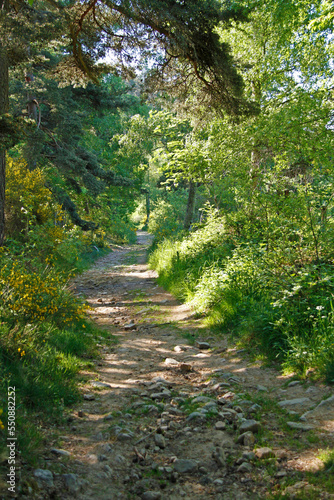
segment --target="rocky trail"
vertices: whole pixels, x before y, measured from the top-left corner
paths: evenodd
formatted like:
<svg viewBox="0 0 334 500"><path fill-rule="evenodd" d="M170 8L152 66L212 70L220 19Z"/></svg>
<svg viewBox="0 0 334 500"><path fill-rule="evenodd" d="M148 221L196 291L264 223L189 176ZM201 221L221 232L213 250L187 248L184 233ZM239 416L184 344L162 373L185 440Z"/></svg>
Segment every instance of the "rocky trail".
<svg viewBox="0 0 334 500"><path fill-rule="evenodd" d="M311 380L301 381L285 376L250 357L247 350L237 348L229 337L212 334L187 306L181 304L156 284L156 274L146 265L146 251L151 239L146 233L138 233L137 245L120 248L98 260L92 268L73 281L74 293L84 296L90 305L92 320L111 333L109 341L101 337L101 359L95 360L96 373L87 373L87 382L82 385L82 403L69 414L65 426L52 431L39 468L31 472L40 488L36 497L28 494L24 498L44 498L92 500L137 499L148 500L247 499L270 498L334 498L333 489L334 476L333 467L325 474L319 450L333 449L334 435L334 391L329 387Z"/></svg>

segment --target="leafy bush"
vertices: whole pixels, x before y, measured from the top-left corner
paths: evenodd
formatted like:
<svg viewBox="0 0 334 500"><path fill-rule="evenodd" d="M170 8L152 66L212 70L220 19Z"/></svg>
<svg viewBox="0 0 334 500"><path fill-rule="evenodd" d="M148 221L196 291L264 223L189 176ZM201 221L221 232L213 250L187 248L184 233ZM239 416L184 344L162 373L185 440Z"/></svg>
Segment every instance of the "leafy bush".
<svg viewBox="0 0 334 500"><path fill-rule="evenodd" d="M49 220L54 218L57 211L61 212L60 206L53 202L51 192L45 186L45 177L42 171L38 167L31 172L23 159L13 159L8 156L7 161L6 192L6 230L9 237L18 236L23 234L27 235L32 226L44 223Z"/></svg>
<svg viewBox="0 0 334 500"><path fill-rule="evenodd" d="M180 213L180 203L182 206L182 196L180 196L179 203L175 204L170 201L162 200L157 201L154 205L154 208L151 213L148 225L148 231L154 235L157 243L165 238L171 238L176 237L179 232L183 230L183 219Z"/></svg>
<svg viewBox="0 0 334 500"><path fill-rule="evenodd" d="M177 240L170 240L166 239L160 243L150 256L150 264L159 274L160 283L170 288L178 297L190 299L193 295L198 281L204 270L214 263L218 262L230 253L231 246L224 237L225 231L224 220L216 216L217 214L213 213L208 223L204 226L199 228L183 239Z"/></svg>
<svg viewBox="0 0 334 500"><path fill-rule="evenodd" d="M37 271L29 270L23 262L7 254L2 260L5 261L0 271L0 291L2 315L12 319L13 322L20 321L27 322L36 321L43 322L47 319L52 320L61 325L78 321L84 317L85 307L81 302L69 293L66 289L66 285L68 281L68 277L51 267L46 266L43 271Z"/></svg>

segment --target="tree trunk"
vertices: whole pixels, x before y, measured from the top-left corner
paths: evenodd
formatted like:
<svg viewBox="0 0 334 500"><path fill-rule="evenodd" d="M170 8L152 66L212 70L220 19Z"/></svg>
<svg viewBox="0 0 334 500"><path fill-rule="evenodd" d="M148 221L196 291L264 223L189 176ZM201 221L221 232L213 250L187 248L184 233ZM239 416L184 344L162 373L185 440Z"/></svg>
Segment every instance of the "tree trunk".
<svg viewBox="0 0 334 500"><path fill-rule="evenodd" d="M8 58L6 42L0 39L0 117L9 112L9 86L8 63ZM1 144L1 133L0 135L0 246L3 246L5 234L5 196L6 174L6 148L4 144ZM0 22L4 24L6 20L7 13L9 9L9 0L0 0Z"/></svg>
<svg viewBox="0 0 334 500"><path fill-rule="evenodd" d="M146 220L145 225L148 225L150 218L150 195L149 188L146 192Z"/></svg>
<svg viewBox="0 0 334 500"><path fill-rule="evenodd" d="M184 229L188 231L190 227L193 219L194 208L195 204L196 184L195 182L191 181L190 180L189 188L188 199L185 218L184 223Z"/></svg>
<svg viewBox="0 0 334 500"><path fill-rule="evenodd" d="M7 51L0 41L0 116L1 116L9 112L9 101L8 96L9 92L8 61ZM6 173L6 150L4 144L3 146L0 141L0 246L3 246L5 234L5 195Z"/></svg>

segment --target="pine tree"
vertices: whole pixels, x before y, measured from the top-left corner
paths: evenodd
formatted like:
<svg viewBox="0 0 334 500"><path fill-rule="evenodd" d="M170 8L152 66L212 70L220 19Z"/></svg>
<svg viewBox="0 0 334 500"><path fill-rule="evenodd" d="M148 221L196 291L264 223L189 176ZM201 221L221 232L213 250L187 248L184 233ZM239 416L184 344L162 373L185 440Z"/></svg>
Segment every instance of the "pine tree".
<svg viewBox="0 0 334 500"><path fill-rule="evenodd" d="M256 106L243 98L243 82L236 63L231 55L228 44L220 42L216 29L219 24L246 19L246 13L237 2L210 0L127 0L119 1L101 0L75 1L64 3L51 0L32 0L26 3L22 0L0 0L1 14L0 23L0 56L2 76L0 83L0 168L0 246L4 242L4 224L5 149L20 138L19 129L13 118L8 118L8 81L6 68L25 63L26 70L36 62L43 48L62 44L62 56L52 74L64 85L83 83L87 77L97 83L102 71L106 71L106 65L96 63L109 49L118 60L114 72L128 72L141 61L149 61L154 68L146 72L149 80L164 84L167 89L178 88L185 93L197 82L198 90L208 97L210 105L237 116L256 112ZM80 169L86 161L86 179L94 180L99 172L106 182L108 175L101 172L94 162L81 157L79 152L73 160ZM29 93L28 111L31 117L40 122L33 93Z"/></svg>

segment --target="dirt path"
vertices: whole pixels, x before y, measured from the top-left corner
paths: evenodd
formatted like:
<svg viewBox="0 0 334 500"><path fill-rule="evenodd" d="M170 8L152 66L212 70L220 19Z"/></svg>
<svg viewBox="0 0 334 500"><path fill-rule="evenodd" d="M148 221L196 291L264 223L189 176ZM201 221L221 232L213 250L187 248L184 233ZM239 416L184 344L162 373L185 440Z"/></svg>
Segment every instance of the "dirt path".
<svg viewBox="0 0 334 500"><path fill-rule="evenodd" d="M91 307L92 319L111 332L110 341L101 340L102 359L96 361L96 372L82 388L82 404L73 411L64 427L55 431L55 436L45 453L45 470L52 470L53 484L43 477L37 480L45 486L42 498L49 498L46 492L54 491L53 498L90 500L137 499L150 500L267 498L269 493L285 492L287 498L333 498L321 474L315 474L322 466L318 450L332 447L334 439L334 398L329 387L309 382L300 383L250 360L245 350L238 350L225 336L213 336L187 306L181 304L156 284L156 274L146 266L146 250L150 241L149 235L139 232L137 245L117 250L100 260L73 283L76 292L85 296Z"/></svg>

